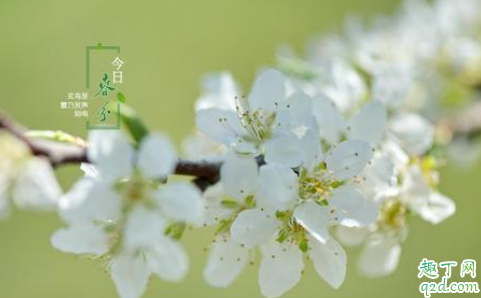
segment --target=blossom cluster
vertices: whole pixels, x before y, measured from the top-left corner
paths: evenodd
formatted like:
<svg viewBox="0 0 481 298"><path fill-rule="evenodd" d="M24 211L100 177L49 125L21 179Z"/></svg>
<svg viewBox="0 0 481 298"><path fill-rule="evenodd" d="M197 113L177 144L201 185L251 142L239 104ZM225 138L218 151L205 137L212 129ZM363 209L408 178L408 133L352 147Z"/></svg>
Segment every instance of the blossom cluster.
<svg viewBox="0 0 481 298"><path fill-rule="evenodd" d="M300 280L304 266L304 260L311 260L319 276L336 289L344 282L346 268L346 255L342 245L364 244L359 267L366 275L379 276L391 273L398 263L402 243L407 235L409 216L414 213L430 223L438 223L454 213L455 206L452 200L437 191L436 158L429 153L434 141L434 126L424 117L411 111L392 110L380 101L372 99L361 100L347 112L340 109L335 100L321 88L333 87L319 83L319 89L309 94L279 70L269 69L260 73L246 99L239 96L230 107L224 92L235 94L237 90L228 90L235 84L227 73L216 77L219 83L204 96L198 104L197 125L204 137L200 138L204 144L206 136L218 145L216 151L208 150L207 159L215 152L224 160L219 183L207 189L204 196L206 204L205 225L217 225L217 231L204 274L208 283L222 288L232 283L247 263L260 257L259 284L264 297L276 297L282 295ZM194 146L193 138L187 146ZM261 163L255 156L263 156Z"/></svg>
<svg viewBox="0 0 481 298"><path fill-rule="evenodd" d="M188 271L190 261L180 241L186 228L213 227L215 231L203 274L207 283L215 287L229 287L249 264L259 264L258 279L261 293L267 297L279 297L295 286L302 277L306 263L311 261L319 277L334 288L339 288L345 280L347 261L345 246L362 245L362 252L357 262L361 273L375 277L393 273L399 262L402 244L407 240L410 219L415 215L432 224L438 224L455 213L455 202L439 191L440 148L449 144L438 122L450 110L455 99L459 107L475 99L475 90L481 81L481 19L478 15L481 4L478 0L441 0L431 4L409 1L394 19L379 19L371 29L350 22L345 34L323 38L312 44L306 60L284 53L279 56L279 67L263 69L257 76L246 97L229 73L212 74L204 80L202 96L196 102L196 133L183 142L183 157L218 166L218 177L200 189L194 180L176 177L176 167L179 159L174 145L166 135L142 129L145 133L130 138L121 131L91 131L87 141L87 163L80 164L85 176L63 195L46 158L32 155L27 145L7 133L0 133L0 217L6 217L12 202L19 207L56 208L65 225L51 236L52 245L60 251L89 256L104 263L115 284L121 298L140 298L152 275L166 281L180 281Z"/></svg>

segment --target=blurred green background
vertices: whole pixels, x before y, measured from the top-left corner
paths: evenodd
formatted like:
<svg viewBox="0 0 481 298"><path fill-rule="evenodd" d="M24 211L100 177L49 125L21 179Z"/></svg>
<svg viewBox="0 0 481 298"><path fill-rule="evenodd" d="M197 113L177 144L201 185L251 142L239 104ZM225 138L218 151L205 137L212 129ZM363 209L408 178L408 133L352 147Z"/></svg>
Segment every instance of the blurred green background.
<svg viewBox="0 0 481 298"><path fill-rule="evenodd" d="M199 81L204 74L215 71L230 70L243 85L249 87L258 68L275 63L275 53L279 46L286 44L301 52L312 35L340 29L346 16L352 13L367 17L394 11L400 1L373 0L249 1L244 0L226 1L134 1L0 0L0 108L32 129L60 129L82 136L86 135L84 120L75 119L70 112L60 109L60 104L67 92L81 89L84 83L85 65L84 54L85 46L99 43L121 45L124 62L124 89L129 104L137 109L150 127L170 133L177 143L191 131L194 123L193 102L199 94ZM333 290L317 276L310 265L300 284L284 297L420 297L417 266L423 257L439 261L473 259L481 260L480 218L481 200L481 163L467 170L448 167L442 171L442 190L456 200L458 209L455 217L435 227L418 220L413 221L409 238L405 245L399 269L390 278L368 279L357 274L355 261L358 251L350 249L347 278L341 289ZM113 284L99 263L55 251L50 245L49 237L61 224L56 216L16 211L8 221L0 223L0 298L102 298L117 297ZM169 284L153 279L145 297L260 297L257 281L257 265L248 269L232 287L222 290L211 288L204 283L201 274L207 254L202 249L210 242L211 230L186 234L185 241L191 255L191 270L185 282L180 284ZM67 187L80 175L78 169L71 167L59 170L60 181ZM459 266L454 272L451 281L459 281Z"/></svg>

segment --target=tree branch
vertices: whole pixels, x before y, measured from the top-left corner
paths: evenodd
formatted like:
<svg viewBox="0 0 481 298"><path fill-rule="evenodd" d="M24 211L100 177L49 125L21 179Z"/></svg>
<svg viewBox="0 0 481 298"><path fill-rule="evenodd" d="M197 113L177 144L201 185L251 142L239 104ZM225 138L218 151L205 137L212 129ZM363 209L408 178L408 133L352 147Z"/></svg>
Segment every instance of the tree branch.
<svg viewBox="0 0 481 298"><path fill-rule="evenodd" d="M26 144L34 156L43 156L47 158L54 167L65 164L87 162L86 152L86 148L72 144L62 143L27 137L25 134L27 130L17 123L0 113L0 130L4 130L7 131L15 137Z"/></svg>
<svg viewBox="0 0 481 298"><path fill-rule="evenodd" d="M77 164L85 162L89 162L86 152L86 146L49 141L35 138L27 137L25 134L27 130L12 120L0 113L0 130L7 131L27 145L30 149L33 155L46 157L54 167L69 164ZM175 174L192 176L195 177L194 182L201 190L205 190L209 185L216 183L219 179L222 162L194 161L179 159L175 169ZM445 126L450 132L453 137L463 137L472 138L481 135L481 101L477 101L457 117L441 121L441 124ZM265 163L260 155L257 159L258 164L261 165Z"/></svg>
<svg viewBox="0 0 481 298"><path fill-rule="evenodd" d="M7 131L15 137L27 145L31 151L33 155L46 157L54 167L70 164L89 163L85 146L50 141L28 137L24 134L28 131L17 123L0 112L0 131L3 130ZM220 162L194 161L179 159L175 170L175 174L192 176L196 177L196 183L201 189L205 189L209 185L218 182L221 164Z"/></svg>

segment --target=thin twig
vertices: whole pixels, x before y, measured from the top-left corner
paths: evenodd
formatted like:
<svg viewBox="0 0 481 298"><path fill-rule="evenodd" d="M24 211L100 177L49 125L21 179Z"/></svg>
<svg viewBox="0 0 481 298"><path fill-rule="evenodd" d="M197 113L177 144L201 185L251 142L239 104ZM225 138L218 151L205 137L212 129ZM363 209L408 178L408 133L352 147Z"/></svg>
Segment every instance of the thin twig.
<svg viewBox="0 0 481 298"><path fill-rule="evenodd" d="M69 164L77 164L85 162L89 162L86 151L86 147L72 144L67 144L27 137L25 133L27 130L12 120L0 113L0 130L4 129L26 144L34 155L46 157L54 167ZM216 183L219 179L222 162L195 161L179 159L175 170L175 174L192 176L195 177L194 182L200 189L204 190L210 185ZM481 101L477 101L459 116L442 122L451 132L453 137L465 137L472 138L481 134ZM260 166L265 163L262 157L258 156L256 160Z"/></svg>
<svg viewBox="0 0 481 298"><path fill-rule="evenodd" d="M5 130L26 144L30 149L33 155L46 157L54 167L70 164L89 163L85 147L76 145L56 142L27 137L25 134L27 130L16 122L4 115L0 113L0 130ZM213 184L219 179L219 175L221 164L220 162L192 161L180 159L177 164L174 174L193 176L198 178L198 184Z"/></svg>
<svg viewBox="0 0 481 298"><path fill-rule="evenodd" d="M49 160L52 166L56 167L60 165L87 162L86 148L71 144L61 143L39 139L30 138L25 135L26 129L6 116L0 113L0 130L5 130L26 144L30 149L33 155L38 156L43 156Z"/></svg>

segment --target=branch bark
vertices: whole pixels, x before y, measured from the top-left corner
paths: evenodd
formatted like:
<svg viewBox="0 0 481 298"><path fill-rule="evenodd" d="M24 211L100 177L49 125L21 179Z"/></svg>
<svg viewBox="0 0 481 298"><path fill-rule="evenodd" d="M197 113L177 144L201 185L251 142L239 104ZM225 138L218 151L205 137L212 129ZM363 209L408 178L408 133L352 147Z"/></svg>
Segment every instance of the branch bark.
<svg viewBox="0 0 481 298"><path fill-rule="evenodd" d="M3 130L7 131L15 137L27 145L31 151L33 155L46 157L54 167L71 164L89 163L85 146L76 145L31 138L26 136L27 129L17 123L0 112L0 131ZM221 164L220 162L194 161L179 159L176 166L175 174L192 176L196 177L195 182L201 189L205 189L209 185L213 184L218 181Z"/></svg>
<svg viewBox="0 0 481 298"><path fill-rule="evenodd" d="M86 152L86 146L76 145L43 140L25 136L26 129L11 119L0 113L0 130L5 130L26 144L30 149L33 155L46 157L54 167L69 164L77 164L85 162L89 162ZM204 190L210 185L216 183L219 179L222 162L195 161L179 159L175 170L175 174L192 176L195 177L194 182L200 189ZM464 137L473 138L481 135L481 101L477 101L457 117L441 121L443 125L449 129L453 137ZM257 161L259 165L264 164L264 159L258 156Z"/></svg>
<svg viewBox="0 0 481 298"><path fill-rule="evenodd" d="M25 135L27 130L22 126L1 113L0 114L0 130L5 130L26 144L34 156L43 156L49 160L53 167L65 164L76 164L84 162L88 162L86 154L86 147L78 146L71 144L61 143L39 139L30 138Z"/></svg>

